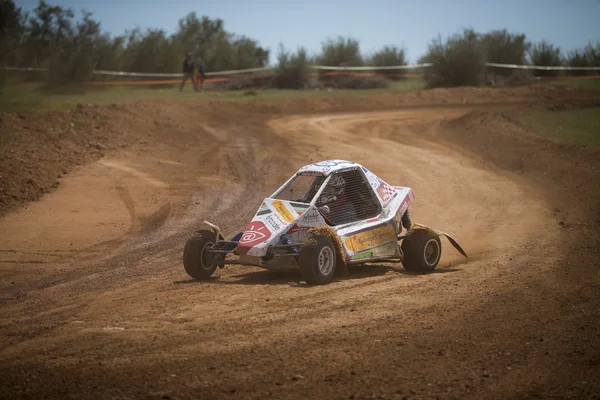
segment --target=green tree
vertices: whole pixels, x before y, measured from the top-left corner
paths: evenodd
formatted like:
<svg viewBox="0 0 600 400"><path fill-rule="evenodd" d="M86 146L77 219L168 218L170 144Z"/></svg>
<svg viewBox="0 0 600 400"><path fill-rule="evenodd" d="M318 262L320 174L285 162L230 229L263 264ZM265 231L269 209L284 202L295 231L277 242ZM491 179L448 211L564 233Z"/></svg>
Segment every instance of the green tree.
<svg viewBox="0 0 600 400"><path fill-rule="evenodd" d="M518 34L510 33L505 30L499 30L486 33L482 36L482 40L485 51L486 61L491 63L512 64L522 65L526 63L527 57L527 53L531 46L530 42L527 42L525 34Z"/></svg>
<svg viewBox="0 0 600 400"><path fill-rule="evenodd" d="M329 39L322 43L321 53L316 60L320 64L330 66L362 66L364 63L360 50L359 42L355 39L351 37L345 38L340 36L336 39Z"/></svg>
<svg viewBox="0 0 600 400"><path fill-rule="evenodd" d="M529 52L529 57L532 64L539 66L563 66L565 61L560 48L556 47L545 40L544 40L532 46ZM556 76L562 73L558 70L535 70L534 74L537 76Z"/></svg>
<svg viewBox="0 0 600 400"><path fill-rule="evenodd" d="M93 19L91 13L84 11L83 18L72 27L71 20L68 21L67 29L54 46L54 51L50 58L48 77L48 85L53 88L65 85L76 84L80 84L91 78L95 65L95 46L99 39L101 34L99 22Z"/></svg>
<svg viewBox="0 0 600 400"><path fill-rule="evenodd" d="M106 33L99 36L95 44L94 61L95 69L100 70L119 71L124 69L124 57L126 36L119 36L112 38Z"/></svg>
<svg viewBox="0 0 600 400"><path fill-rule="evenodd" d="M407 64L405 50L401 48L394 46L386 46L377 52L368 60L368 64L379 67L382 66L390 66L405 65Z"/></svg>
<svg viewBox="0 0 600 400"><path fill-rule="evenodd" d="M23 29L23 17L21 13L21 9L17 8L12 0L0 0L0 47L3 51L0 51L0 66L8 66L17 65L18 61L18 56L16 50L20 47L20 43ZM0 70L0 87L4 85L10 72L4 70Z"/></svg>
<svg viewBox="0 0 600 400"><path fill-rule="evenodd" d="M174 44L178 46L181 53L192 52L203 58L207 57L206 51L217 41L224 36L226 36L223 20L219 19L212 20L204 15L200 20L195 12L191 12L183 18L178 21L179 29L174 35Z"/></svg>
<svg viewBox="0 0 600 400"><path fill-rule="evenodd" d="M13 0L0 0L0 48L4 49L0 53L0 65L7 65L16 61L16 55L15 51L20 41L20 37L23 31L23 17L21 13L21 9L16 7Z"/></svg>
<svg viewBox="0 0 600 400"><path fill-rule="evenodd" d="M306 49L302 47L298 49L296 53L292 53L286 50L284 46L280 44L277 67L275 71L274 82L275 87L283 89L300 89L305 88L308 83L308 78L307 76L309 60Z"/></svg>
<svg viewBox="0 0 600 400"><path fill-rule="evenodd" d="M59 6L50 6L44 0L40 0L39 4L34 11L34 15L28 19L26 37L24 41L24 51L22 63L32 67L46 67L52 56L58 49L61 45L63 39L68 38L73 34L73 26L72 22L74 15L72 10L63 8Z"/></svg>
<svg viewBox="0 0 600 400"><path fill-rule="evenodd" d="M482 37L482 44L484 48L486 62L502 64L511 64L522 65L526 64L527 57L527 53L531 45L526 39L525 34L516 34L510 33L505 30L497 30L486 33ZM507 68L489 68L496 74L508 76L514 74L515 70Z"/></svg>
<svg viewBox="0 0 600 400"><path fill-rule="evenodd" d="M258 45L257 41L248 38L244 36L235 39L233 43L236 54L236 69L243 69L248 68L263 67L267 65L269 57L269 51L264 49Z"/></svg>
<svg viewBox="0 0 600 400"><path fill-rule="evenodd" d="M169 38L164 30L158 29L148 29L145 33L141 33L139 28L129 32L126 48L124 52L125 61L124 63L126 71L148 73L160 73L179 72L181 61L181 56L177 54Z"/></svg>
<svg viewBox="0 0 600 400"><path fill-rule="evenodd" d="M192 52L203 61L206 69L213 71L251 68L265 66L269 58L269 51L259 46L258 42L245 36L238 36L227 32L221 19L212 20L205 16L199 19L195 13L191 12L179 21L179 28L172 38L172 45L181 56L187 52Z"/></svg>
<svg viewBox="0 0 600 400"><path fill-rule="evenodd" d="M367 64L377 67L388 66L406 65L407 63L404 49L393 46L385 46L374 54L367 60L365 60ZM388 75L389 75L390 79L395 80L401 79L401 77L393 76L395 74L402 74L403 70L394 70L390 71L380 71Z"/></svg>
<svg viewBox="0 0 600 400"><path fill-rule="evenodd" d="M584 51L579 50L575 50L568 53L567 58L567 62L568 66L573 67L591 67L590 61L586 55ZM583 70L574 70L567 72L571 75L579 76L583 76L587 74L587 71Z"/></svg>
<svg viewBox="0 0 600 400"><path fill-rule="evenodd" d="M485 74L485 50L480 35L471 29L465 29L462 33L458 33L451 36L444 41L439 37L435 39L429 44L427 52L420 60L421 63L433 63L431 67L426 69L424 75L426 82L429 87L469 86L475 86L479 85L483 82Z"/></svg>

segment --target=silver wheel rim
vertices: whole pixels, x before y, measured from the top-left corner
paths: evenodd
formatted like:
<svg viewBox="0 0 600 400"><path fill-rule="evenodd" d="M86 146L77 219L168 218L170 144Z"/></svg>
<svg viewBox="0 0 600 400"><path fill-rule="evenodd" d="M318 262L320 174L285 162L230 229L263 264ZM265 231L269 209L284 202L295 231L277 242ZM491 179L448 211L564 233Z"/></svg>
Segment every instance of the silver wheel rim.
<svg viewBox="0 0 600 400"><path fill-rule="evenodd" d="M326 276L332 272L334 266L335 256L333 250L329 247L323 247L320 251L318 257L318 266L320 273Z"/></svg>
<svg viewBox="0 0 600 400"><path fill-rule="evenodd" d="M433 266L438 262L440 255L440 248L439 244L437 240L432 238L425 244L424 249L424 257L425 263L429 266Z"/></svg>
<svg viewBox="0 0 600 400"><path fill-rule="evenodd" d="M205 259L207 256L205 252L208 249L206 248L210 248L214 247L214 243L210 242L207 242L203 247L201 252L200 255L200 267L205 270L209 270L213 267L209 267L205 265Z"/></svg>

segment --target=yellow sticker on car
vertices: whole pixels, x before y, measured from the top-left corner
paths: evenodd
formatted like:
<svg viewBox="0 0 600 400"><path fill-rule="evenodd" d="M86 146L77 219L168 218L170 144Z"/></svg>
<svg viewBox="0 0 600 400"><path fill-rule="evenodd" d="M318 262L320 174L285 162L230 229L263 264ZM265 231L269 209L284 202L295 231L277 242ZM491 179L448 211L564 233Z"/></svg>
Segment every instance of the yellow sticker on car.
<svg viewBox="0 0 600 400"><path fill-rule="evenodd" d="M366 231L346 237L344 241L347 249L355 253L391 242L397 239L393 227L390 225L386 225L381 227Z"/></svg>
<svg viewBox="0 0 600 400"><path fill-rule="evenodd" d="M275 200L272 204L273 206L279 214L287 223L292 223L295 219L295 218L288 208L287 208L283 202L279 200Z"/></svg>

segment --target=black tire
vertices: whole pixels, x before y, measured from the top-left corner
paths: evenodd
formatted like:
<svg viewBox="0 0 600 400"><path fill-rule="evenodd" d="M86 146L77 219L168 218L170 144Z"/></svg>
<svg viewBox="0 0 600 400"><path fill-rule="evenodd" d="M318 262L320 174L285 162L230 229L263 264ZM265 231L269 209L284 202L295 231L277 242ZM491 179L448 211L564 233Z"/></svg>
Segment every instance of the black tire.
<svg viewBox="0 0 600 400"><path fill-rule="evenodd" d="M216 236L212 231L204 230L200 230L193 233L186 243L183 252L183 262L185 270L190 277L199 280L205 280L211 277L218 265L210 265L213 258L205 252L206 249L215 246Z"/></svg>
<svg viewBox="0 0 600 400"><path fill-rule="evenodd" d="M402 226L407 230L411 230L410 229L412 225L409 212L410 211L406 210L401 219Z"/></svg>
<svg viewBox="0 0 600 400"><path fill-rule="evenodd" d="M439 262L441 257L442 246L438 235L433 230L425 228L414 228L409 230L406 236L403 240L401 246L403 253L403 265L406 270L417 272L429 272L435 269Z"/></svg>
<svg viewBox="0 0 600 400"><path fill-rule="evenodd" d="M301 275L306 282L311 285L322 285L330 283L333 279L337 263L337 257L335 245L331 239L323 236L311 235L304 243L300 250L299 264Z"/></svg>

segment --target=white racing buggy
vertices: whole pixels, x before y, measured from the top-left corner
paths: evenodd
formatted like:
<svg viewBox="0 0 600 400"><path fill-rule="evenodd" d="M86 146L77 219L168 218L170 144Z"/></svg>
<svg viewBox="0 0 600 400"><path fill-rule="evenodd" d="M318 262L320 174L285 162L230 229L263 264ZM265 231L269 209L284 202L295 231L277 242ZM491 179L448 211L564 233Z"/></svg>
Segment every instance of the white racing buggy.
<svg viewBox="0 0 600 400"><path fill-rule="evenodd" d="M186 242L183 253L184 270L192 277L199 280L208 279L217 268L229 264L239 264L276 270L285 269L299 269L304 280L309 284L326 284L332 281L336 270L350 265L371 262L401 262L406 270L418 272L432 271L439 263L442 248L439 236L446 236L450 242L463 256L468 257L457 242L447 234L419 224L411 223L408 208L414 196L409 187L391 186L361 165L346 160L329 160L303 167L273 194L264 200L250 223L230 240L226 240L217 226L204 220L209 229L195 231Z"/></svg>

